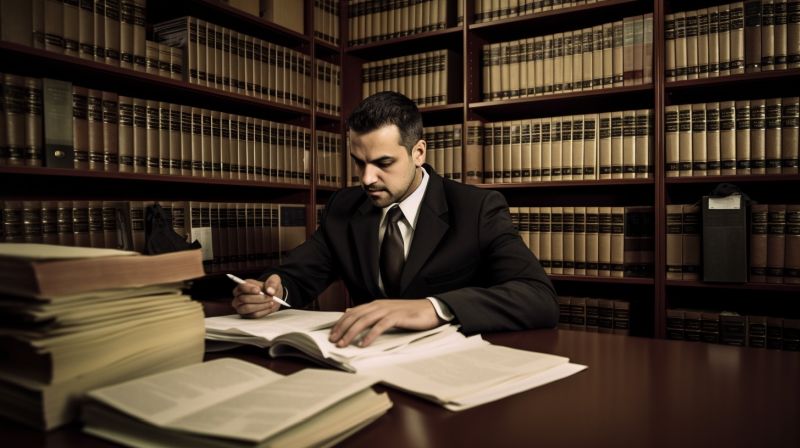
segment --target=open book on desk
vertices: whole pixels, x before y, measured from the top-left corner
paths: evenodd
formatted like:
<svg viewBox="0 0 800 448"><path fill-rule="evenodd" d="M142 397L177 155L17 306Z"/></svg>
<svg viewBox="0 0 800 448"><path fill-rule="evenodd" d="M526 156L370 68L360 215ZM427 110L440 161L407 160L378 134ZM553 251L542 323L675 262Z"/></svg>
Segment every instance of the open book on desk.
<svg viewBox="0 0 800 448"><path fill-rule="evenodd" d="M83 414L85 432L129 446L247 447L252 446L286 447L331 445L336 444L384 414L393 405L386 394L376 394L371 387L378 380L367 376L317 369L305 369L289 376L284 376L250 363L230 358L192 365L88 392Z"/></svg>
<svg viewBox="0 0 800 448"><path fill-rule="evenodd" d="M270 356L298 355L348 371L378 377L385 384L411 393L439 404L452 411L459 411L496 400L564 378L583 370L585 366L569 363L569 358L493 345L478 336L467 337L457 331L457 327L449 325L422 332L399 332L383 334L368 347L363 348L352 345L341 349L328 341L329 329L339 316L327 325L320 323L315 327L302 317L314 311L283 310L261 319L251 320L230 316L206 319L207 338L248 344L269 348ZM284 333L270 326L272 319L284 325L293 320L310 325L305 331L300 325L292 331ZM342 313L329 313L331 318Z"/></svg>

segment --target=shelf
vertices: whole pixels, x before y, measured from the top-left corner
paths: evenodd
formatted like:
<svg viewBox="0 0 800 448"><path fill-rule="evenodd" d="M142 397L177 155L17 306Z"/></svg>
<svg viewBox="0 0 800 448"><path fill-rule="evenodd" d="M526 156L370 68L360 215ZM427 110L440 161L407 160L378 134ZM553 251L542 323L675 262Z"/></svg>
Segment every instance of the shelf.
<svg viewBox="0 0 800 448"><path fill-rule="evenodd" d="M168 200L193 200L235 202L264 202L280 198L287 199L283 202L307 201L309 185L260 182L253 181L153 174L90 171L86 170L14 166L1 166L0 171L0 186L6 199L20 198L58 200L70 199L149 200L155 199Z"/></svg>
<svg viewBox="0 0 800 448"><path fill-rule="evenodd" d="M764 291L787 292L795 292L800 293L800 284L786 284L764 283L708 283L700 281L674 280L666 280L666 286L672 288L688 288L711 289L730 289L741 290Z"/></svg>
<svg viewBox="0 0 800 448"><path fill-rule="evenodd" d="M551 188L585 187L606 186L617 186L621 187L633 185L654 185L655 181L651 178L636 178L634 179L611 179L589 180L573 180L549 181L522 183L475 184L476 187L491 189L507 189L511 188L518 189Z"/></svg>
<svg viewBox="0 0 800 448"><path fill-rule="evenodd" d="M169 1L149 1L147 5L147 24L151 25L182 16L193 16L233 30L307 53L310 39L305 35L247 13L228 5L224 2L216 0L171 0Z"/></svg>
<svg viewBox="0 0 800 448"><path fill-rule="evenodd" d="M554 115L553 105L558 105L558 115L565 115L579 113L595 113L620 110L620 104L626 104L625 109L653 108L654 92L652 84L639 85L546 95L497 101L487 101L469 104L469 109L487 120L503 120L542 117Z"/></svg>
<svg viewBox="0 0 800 448"><path fill-rule="evenodd" d="M551 281L558 282L571 282L594 283L622 284L635 285L653 285L655 281L651 278L609 277L570 276L566 275L553 275L548 275Z"/></svg>
<svg viewBox="0 0 800 448"><path fill-rule="evenodd" d="M340 48L328 42L318 38L315 38L314 41L316 56L321 59L327 60L330 62L335 62L338 64L340 53Z"/></svg>
<svg viewBox="0 0 800 448"><path fill-rule="evenodd" d="M665 177L665 184L699 184L720 183L724 182L731 183L761 183L784 182L800 182L800 175L796 174L776 174L762 175L735 175L713 176L698 176L676 177Z"/></svg>
<svg viewBox="0 0 800 448"><path fill-rule="evenodd" d="M779 97L789 95L792 90L796 91L796 87L800 82L800 69L794 68L792 69L767 71L697 79L665 82L665 88L667 104L676 104L739 99Z"/></svg>
<svg viewBox="0 0 800 448"><path fill-rule="evenodd" d="M8 42L0 42L0 71L9 70L19 75L38 77L51 77L102 90L114 92L139 98L170 102L197 107L207 108L211 104L214 110L274 120L294 122L305 118L310 114L309 110L294 106L282 104L202 86L190 84L186 82L64 55Z"/></svg>
<svg viewBox="0 0 800 448"><path fill-rule="evenodd" d="M446 48L457 50L460 54L461 50L463 27L452 27L449 28L411 35L345 48L345 54L369 60L380 60L405 54L422 52Z"/></svg>
<svg viewBox="0 0 800 448"><path fill-rule="evenodd" d="M450 104L437 106L421 107L419 109L423 117L424 126L440 125L447 124L460 123L463 119L463 103L454 103Z"/></svg>
<svg viewBox="0 0 800 448"><path fill-rule="evenodd" d="M509 18L488 22L476 23L469 26L469 30L473 31L488 42L499 42L537 35L544 35L562 31L578 29L614 20L620 20L624 17L652 12L652 2L645 2L634 0L604 0L596 3L580 5Z"/></svg>

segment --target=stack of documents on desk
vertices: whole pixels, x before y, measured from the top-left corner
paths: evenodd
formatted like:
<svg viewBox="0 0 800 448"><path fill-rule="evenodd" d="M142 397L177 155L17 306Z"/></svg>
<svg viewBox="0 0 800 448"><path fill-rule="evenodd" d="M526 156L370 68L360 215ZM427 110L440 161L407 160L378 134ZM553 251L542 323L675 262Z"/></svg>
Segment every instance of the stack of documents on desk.
<svg viewBox="0 0 800 448"><path fill-rule="evenodd" d="M206 318L207 339L218 341L228 341L268 348L271 356L300 356L350 372L379 377L383 383L435 402L450 410L458 411L500 399L568 376L583 370L585 366L569 363L569 358L493 345L478 336L467 337L457 331L457 326L446 325L430 330L417 332L405 331L389 332L378 337L370 346L363 348L353 345L341 349L328 341L329 330L341 314L294 310L283 310L260 319L243 319L236 315Z"/></svg>
<svg viewBox="0 0 800 448"><path fill-rule="evenodd" d="M107 249L2 243L0 247L0 354L0 414L40 429L52 429L77 417L77 405L86 390L201 361L204 344L201 306L181 293L181 281L203 275L202 262L199 251L150 256ZM151 284L150 275L156 271L152 278L160 284Z"/></svg>
<svg viewBox="0 0 800 448"><path fill-rule="evenodd" d="M241 447L258 446L283 447L330 446L338 443L384 414L393 405L386 394L376 394L371 387L378 379L328 370L306 369L288 376L283 376L253 364L233 359L220 359L185 367L89 392L83 415L85 432L129 446L171 447L176 446L207 447Z"/></svg>

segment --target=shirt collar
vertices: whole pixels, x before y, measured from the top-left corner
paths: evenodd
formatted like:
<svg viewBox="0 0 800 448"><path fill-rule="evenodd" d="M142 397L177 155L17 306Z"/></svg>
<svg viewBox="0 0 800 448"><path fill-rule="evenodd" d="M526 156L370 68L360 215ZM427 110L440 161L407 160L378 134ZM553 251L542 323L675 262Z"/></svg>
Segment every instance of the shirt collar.
<svg viewBox="0 0 800 448"><path fill-rule="evenodd" d="M430 176L427 173L423 166L421 168L423 173L423 177L419 185L414 192L401 202L399 206L403 214L403 216L412 228L415 228L422 200L424 196ZM397 203L394 203L382 209L381 225L382 224L389 209Z"/></svg>

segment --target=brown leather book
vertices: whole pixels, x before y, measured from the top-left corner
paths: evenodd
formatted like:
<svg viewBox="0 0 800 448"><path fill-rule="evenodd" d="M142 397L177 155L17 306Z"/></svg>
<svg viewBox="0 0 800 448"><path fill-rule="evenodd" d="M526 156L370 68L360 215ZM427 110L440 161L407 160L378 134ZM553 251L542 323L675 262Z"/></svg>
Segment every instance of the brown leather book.
<svg viewBox="0 0 800 448"><path fill-rule="evenodd" d="M555 206L550 209L550 255L551 274L560 275L564 273L563 269L564 255L563 211L563 207Z"/></svg>
<svg viewBox="0 0 800 448"><path fill-rule="evenodd" d="M565 296L558 296L557 299L559 309L558 328L563 329L570 329L571 313L571 297Z"/></svg>
<svg viewBox="0 0 800 448"><path fill-rule="evenodd" d="M146 172L149 174L159 174L160 170L160 141L159 136L160 132L159 111L158 101L146 100L146 165L147 163Z"/></svg>
<svg viewBox="0 0 800 448"><path fill-rule="evenodd" d="M750 156L751 174L765 174L766 170L765 140L766 124L766 120L765 99L754 99L750 101Z"/></svg>
<svg viewBox="0 0 800 448"><path fill-rule="evenodd" d="M666 279L681 280L683 277L682 273L683 259L683 229L682 225L683 215L682 209L683 205L679 204L668 204L666 207Z"/></svg>
<svg viewBox="0 0 800 448"><path fill-rule="evenodd" d="M538 226L539 230L539 251L537 255L543 268L547 274L552 274L552 246L551 217L551 207L539 207L539 214Z"/></svg>
<svg viewBox="0 0 800 448"><path fill-rule="evenodd" d="M735 121L736 110L734 101L722 101L720 104L720 151L721 155L720 170L722 175L729 175L736 174L736 119Z"/></svg>
<svg viewBox="0 0 800 448"><path fill-rule="evenodd" d="M782 108L781 115L781 145L782 173L787 174L794 174L798 173L798 145L800 141L800 97L785 97L781 99Z"/></svg>
<svg viewBox="0 0 800 448"><path fill-rule="evenodd" d="M664 117L665 123L664 133L665 137L665 173L666 177L678 177L680 174L679 170L680 144L678 129L679 124L678 119L678 105L670 105L665 107Z"/></svg>
<svg viewBox="0 0 800 448"><path fill-rule="evenodd" d="M746 316L747 334L747 346L754 348L766 348L767 318L766 316Z"/></svg>
<svg viewBox="0 0 800 448"><path fill-rule="evenodd" d="M118 94L110 92L102 92L102 99L103 127L103 164L105 172L119 172L119 117Z"/></svg>
<svg viewBox="0 0 800 448"><path fill-rule="evenodd" d="M84 170L88 169L88 141L89 137L88 132L88 91L85 87L73 86L72 103L72 110L73 142L74 155L73 166L76 169L80 169Z"/></svg>
<svg viewBox="0 0 800 448"><path fill-rule="evenodd" d="M736 175L749 175L751 172L751 166L750 129L751 125L750 118L750 100L741 100L735 102L736 114L735 112L736 130Z"/></svg>
<svg viewBox="0 0 800 448"><path fill-rule="evenodd" d="M72 85L68 82L46 78L42 80L43 100L43 132L44 136L43 161L45 166L59 168L72 168L74 163L72 113ZM0 137L4 133L0 132Z"/></svg>
<svg viewBox="0 0 800 448"><path fill-rule="evenodd" d="M787 208L786 204L768 204L768 221L766 279L767 283L783 283L786 249L786 212Z"/></svg>
<svg viewBox="0 0 800 448"><path fill-rule="evenodd" d="M781 98L771 98L766 100L765 111L765 138L764 142L765 148L765 172L768 174L780 174L782 166L781 153Z"/></svg>
<svg viewBox="0 0 800 448"><path fill-rule="evenodd" d="M787 69L787 42L788 0L775 0L774 3L774 66L776 70Z"/></svg>
<svg viewBox="0 0 800 448"><path fill-rule="evenodd" d="M683 216L682 219L683 223L682 254L682 278L685 280L698 280L700 275L701 255L701 235L702 231L701 226L700 209L699 205L693 204L687 204L682 207Z"/></svg>
<svg viewBox="0 0 800 448"><path fill-rule="evenodd" d="M582 297L572 297L570 301L570 329L575 330L584 330L586 326L586 298Z"/></svg>
<svg viewBox="0 0 800 448"><path fill-rule="evenodd" d="M762 37L761 33L762 11L762 0L752 0L744 2L744 14L745 64L745 72L757 72L761 70L761 45Z"/></svg>
<svg viewBox="0 0 800 448"><path fill-rule="evenodd" d="M26 243L42 243L42 228L41 205L41 201L33 201L27 200L22 202L21 210L22 222L22 240Z"/></svg>
<svg viewBox="0 0 800 448"><path fill-rule="evenodd" d="M787 67L792 68L800 67L800 1L794 0L789 0L787 6Z"/></svg>
<svg viewBox="0 0 800 448"><path fill-rule="evenodd" d="M655 222L654 210L652 206L629 206L624 208L624 245L623 252L625 277L651 278L654 276L655 250L654 230Z"/></svg>
<svg viewBox="0 0 800 448"><path fill-rule="evenodd" d="M91 240L89 230L89 201L72 201L72 227L74 242L74 246L91 247Z"/></svg>
<svg viewBox="0 0 800 448"><path fill-rule="evenodd" d="M611 207L611 237L610 246L611 251L610 256L610 277L624 277L624 253L625 207Z"/></svg>
<svg viewBox="0 0 800 448"><path fill-rule="evenodd" d="M72 210L72 201L58 201L57 206L57 214L56 212L57 222L58 244L65 246L74 246L75 244L73 231ZM7 239L8 232L6 232L6 237Z"/></svg>
<svg viewBox="0 0 800 448"><path fill-rule="evenodd" d="M104 132L102 107L103 103L102 92L98 90L89 89L88 94L88 138L89 170L104 171Z"/></svg>
<svg viewBox="0 0 800 448"><path fill-rule="evenodd" d="M621 300L615 300L612 302L613 310L613 329L612 333L617 334L626 335L630 334L630 302Z"/></svg>
<svg viewBox="0 0 800 448"><path fill-rule="evenodd" d="M683 318L685 332L684 333L684 338L688 341L697 342L701 340L702 313L695 310L685 310Z"/></svg>
<svg viewBox="0 0 800 448"><path fill-rule="evenodd" d="M768 231L768 204L752 204L750 214L750 246L749 269L749 282L756 283L762 283L766 282L767 251Z"/></svg>
<svg viewBox="0 0 800 448"><path fill-rule="evenodd" d="M59 244L58 219L58 201L41 201L41 225L42 243L47 244ZM0 231L0 239L2 239L2 231Z"/></svg>
<svg viewBox="0 0 800 448"><path fill-rule="evenodd" d="M118 96L119 113L118 116L119 120L118 135L119 159L119 172L134 172L135 167L134 162L134 99L126 96Z"/></svg>
<svg viewBox="0 0 800 448"><path fill-rule="evenodd" d="M146 100L137 98L133 98L133 146L134 172L141 173L147 173L147 113Z"/></svg>
<svg viewBox="0 0 800 448"><path fill-rule="evenodd" d="M599 306L599 300L596 298L586 298L586 304L585 302L586 312L586 326L585 330L588 332L598 332Z"/></svg>
<svg viewBox="0 0 800 448"><path fill-rule="evenodd" d="M785 247L784 278L784 283L795 284L800 284L800 205L796 204L788 204L786 207L786 226L785 235L786 243Z"/></svg>
<svg viewBox="0 0 800 448"><path fill-rule="evenodd" d="M598 208L598 269L598 277L607 277L611 276L611 252L612 216L611 207L602 206Z"/></svg>
<svg viewBox="0 0 800 448"><path fill-rule="evenodd" d="M89 242L90 247L99 248L105 248L105 238L103 218L103 208L102 201L96 200L88 201L88 216Z"/></svg>
<svg viewBox="0 0 800 448"><path fill-rule="evenodd" d="M614 316L613 312L613 301L608 299L598 299L598 327L597 331L600 333L611 333L613 330L613 320Z"/></svg>

